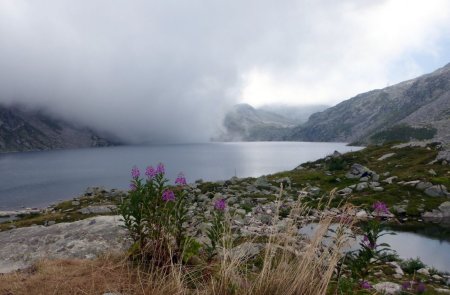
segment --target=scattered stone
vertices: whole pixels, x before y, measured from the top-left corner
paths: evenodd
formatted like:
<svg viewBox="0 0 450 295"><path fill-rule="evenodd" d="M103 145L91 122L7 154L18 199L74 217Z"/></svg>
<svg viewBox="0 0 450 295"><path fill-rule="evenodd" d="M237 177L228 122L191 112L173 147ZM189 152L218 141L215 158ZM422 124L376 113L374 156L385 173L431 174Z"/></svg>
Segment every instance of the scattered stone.
<svg viewBox="0 0 450 295"><path fill-rule="evenodd" d="M379 158L378 157L378 161L382 161L395 155L397 154L395 153L390 153L386 154L382 156Z"/></svg>
<svg viewBox="0 0 450 295"><path fill-rule="evenodd" d="M254 183L255 187L260 189L269 188L271 187L271 184L270 184L265 176L261 176L256 179Z"/></svg>
<svg viewBox="0 0 450 295"><path fill-rule="evenodd" d="M367 175L371 175L372 173L372 171L366 167L360 164L355 163L355 164L352 165L350 170L346 175L347 178L352 179L358 179Z"/></svg>
<svg viewBox="0 0 450 295"><path fill-rule="evenodd" d="M428 276L430 275L429 270L426 268L422 268L416 271L418 272L416 273Z"/></svg>
<svg viewBox="0 0 450 295"><path fill-rule="evenodd" d="M447 189L444 185L440 184L438 185L434 185L425 189L424 193L431 197L444 197L449 196L449 192L448 194Z"/></svg>
<svg viewBox="0 0 450 295"><path fill-rule="evenodd" d="M406 214L406 207L408 206L404 205L395 205L392 207L393 211L394 211L398 214Z"/></svg>
<svg viewBox="0 0 450 295"><path fill-rule="evenodd" d="M438 288L433 289L439 294L450 294L450 289Z"/></svg>
<svg viewBox="0 0 450 295"><path fill-rule="evenodd" d="M347 187L343 189L342 189L336 192L340 195L347 195L352 193L354 191L351 188Z"/></svg>
<svg viewBox="0 0 450 295"><path fill-rule="evenodd" d="M80 204L80 202L78 201L73 201L71 202L72 206L79 206Z"/></svg>
<svg viewBox="0 0 450 295"><path fill-rule="evenodd" d="M450 201L445 201L447 202L442 203L438 208L428 212L426 212L421 216L425 219L429 219L432 221L441 221L439 220L446 218L444 219L450 218Z"/></svg>
<svg viewBox="0 0 450 295"><path fill-rule="evenodd" d="M448 163L450 162L450 151L440 151L437 156L435 161L438 162L442 162L444 161Z"/></svg>
<svg viewBox="0 0 450 295"><path fill-rule="evenodd" d="M404 182L403 185L406 185L414 187L419 183L422 181L419 180L416 180L412 181Z"/></svg>
<svg viewBox="0 0 450 295"><path fill-rule="evenodd" d="M342 156L343 155L339 152L335 150L331 156L333 158L338 158Z"/></svg>
<svg viewBox="0 0 450 295"><path fill-rule="evenodd" d="M90 206L77 210L82 214L106 214L114 212L117 210L117 206L113 205L100 205L98 206Z"/></svg>
<svg viewBox="0 0 450 295"><path fill-rule="evenodd" d="M255 243L245 242L235 247L230 250L230 257L233 259L240 260L244 260L252 258L258 255L264 247L264 244L259 243Z"/></svg>
<svg viewBox="0 0 450 295"><path fill-rule="evenodd" d="M396 274L400 275L401 276L405 275L404 274L403 270L402 269L398 263L394 261L386 263L391 266L395 269Z"/></svg>
<svg viewBox="0 0 450 295"><path fill-rule="evenodd" d="M311 194L314 196L316 196L320 195L320 193L321 189L318 187L310 187L308 190L310 193Z"/></svg>
<svg viewBox="0 0 450 295"><path fill-rule="evenodd" d="M368 215L366 211L365 210L361 210L357 212L355 216L359 219L367 219L368 217Z"/></svg>
<svg viewBox="0 0 450 295"><path fill-rule="evenodd" d="M356 191L360 191L364 190L368 188L368 183L366 182L361 182L359 183L358 183L356 187Z"/></svg>
<svg viewBox="0 0 450 295"><path fill-rule="evenodd" d="M428 170L428 173L433 176L437 176L437 174L433 169L429 169L431 170Z"/></svg>
<svg viewBox="0 0 450 295"><path fill-rule="evenodd" d="M401 285L391 282L380 282L382 283L375 284L373 287L376 291L381 293L382 294L391 295L395 294L399 294L401 291L402 290Z"/></svg>
<svg viewBox="0 0 450 295"><path fill-rule="evenodd" d="M392 184L395 179L399 179L398 178L397 176L393 176L389 177L383 180L383 182L388 184Z"/></svg>
<svg viewBox="0 0 450 295"><path fill-rule="evenodd" d="M284 189L285 188L291 188L291 179L289 177L285 177L281 178L274 181L281 184L283 184Z"/></svg>
<svg viewBox="0 0 450 295"><path fill-rule="evenodd" d="M419 182L416 186L416 188L420 190L424 190L432 186L433 186L433 184L429 182Z"/></svg>

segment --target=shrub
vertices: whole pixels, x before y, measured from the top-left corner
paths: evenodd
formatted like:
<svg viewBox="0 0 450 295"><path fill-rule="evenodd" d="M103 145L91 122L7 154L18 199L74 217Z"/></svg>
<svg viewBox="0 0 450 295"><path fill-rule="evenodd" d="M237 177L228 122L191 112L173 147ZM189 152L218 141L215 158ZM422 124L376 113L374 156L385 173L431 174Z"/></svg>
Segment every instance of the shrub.
<svg viewBox="0 0 450 295"><path fill-rule="evenodd" d="M347 165L347 162L343 159L341 157L337 157L335 158L331 158L328 163L328 170L333 171L337 171L345 169Z"/></svg>
<svg viewBox="0 0 450 295"><path fill-rule="evenodd" d="M412 258L402 261L400 264L402 268L405 272L409 274L413 274L418 270L425 267L426 266L418 257L414 259Z"/></svg>

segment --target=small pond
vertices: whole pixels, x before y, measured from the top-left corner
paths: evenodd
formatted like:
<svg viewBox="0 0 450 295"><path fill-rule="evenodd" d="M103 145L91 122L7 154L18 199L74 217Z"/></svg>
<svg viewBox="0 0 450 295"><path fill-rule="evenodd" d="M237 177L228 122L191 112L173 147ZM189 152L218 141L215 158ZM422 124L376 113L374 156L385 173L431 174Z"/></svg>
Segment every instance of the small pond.
<svg viewBox="0 0 450 295"><path fill-rule="evenodd" d="M430 224L422 224L413 226L399 226L391 227L389 231L395 232L395 235L385 235L380 238L380 243L388 243L391 247L403 259L414 258L418 258L428 266L433 267L441 271L450 272L450 228L448 225ZM313 223L300 229L300 234L311 236L318 224ZM347 251L356 250L359 242L362 237L358 236Z"/></svg>

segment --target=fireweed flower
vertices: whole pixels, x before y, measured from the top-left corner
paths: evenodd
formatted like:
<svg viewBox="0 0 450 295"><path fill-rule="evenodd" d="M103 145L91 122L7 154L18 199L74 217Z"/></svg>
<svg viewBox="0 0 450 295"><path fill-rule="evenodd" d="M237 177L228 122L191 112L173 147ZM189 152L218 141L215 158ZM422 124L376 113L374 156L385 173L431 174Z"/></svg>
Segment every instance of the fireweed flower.
<svg viewBox="0 0 450 295"><path fill-rule="evenodd" d="M388 214L389 212L389 211L386 204L382 202L378 201L374 203L372 207L377 215L382 214Z"/></svg>
<svg viewBox="0 0 450 295"><path fill-rule="evenodd" d="M152 179L156 176L157 172L156 171L152 166L148 166L146 169L145 175L149 178L147 179Z"/></svg>
<svg viewBox="0 0 450 295"><path fill-rule="evenodd" d="M187 184L186 179L183 173L181 172L180 172L177 177L175 181L175 184L180 185L185 185Z"/></svg>
<svg viewBox="0 0 450 295"><path fill-rule="evenodd" d="M372 242L370 242L367 236L368 235L364 235L363 240L363 244L370 249L372 249L372 250L376 248L378 245Z"/></svg>
<svg viewBox="0 0 450 295"><path fill-rule="evenodd" d="M136 179L140 177L140 173L139 169L135 166L133 166L131 171L131 175L133 179Z"/></svg>
<svg viewBox="0 0 450 295"><path fill-rule="evenodd" d="M137 188L136 184L133 182L132 181L129 185L129 189L132 191L135 191Z"/></svg>
<svg viewBox="0 0 450 295"><path fill-rule="evenodd" d="M420 293L424 293L426 290L425 284L421 282L420 282L417 287L417 291L420 295Z"/></svg>
<svg viewBox="0 0 450 295"><path fill-rule="evenodd" d="M402 288L403 290L407 290L411 288L412 286L412 282L408 281L407 281L403 283L402 284Z"/></svg>
<svg viewBox="0 0 450 295"><path fill-rule="evenodd" d="M360 284L361 288L364 289L371 289L372 287L368 281L361 281Z"/></svg>
<svg viewBox="0 0 450 295"><path fill-rule="evenodd" d="M160 162L157 166L156 170L156 174L165 174L165 168L163 164L161 163Z"/></svg>
<svg viewBox="0 0 450 295"><path fill-rule="evenodd" d="M215 201L214 208L219 211L224 211L226 207L226 203L225 199L220 199Z"/></svg>
<svg viewBox="0 0 450 295"><path fill-rule="evenodd" d="M165 190L162 195L162 199L164 202L175 201L175 195L173 191L169 190Z"/></svg>

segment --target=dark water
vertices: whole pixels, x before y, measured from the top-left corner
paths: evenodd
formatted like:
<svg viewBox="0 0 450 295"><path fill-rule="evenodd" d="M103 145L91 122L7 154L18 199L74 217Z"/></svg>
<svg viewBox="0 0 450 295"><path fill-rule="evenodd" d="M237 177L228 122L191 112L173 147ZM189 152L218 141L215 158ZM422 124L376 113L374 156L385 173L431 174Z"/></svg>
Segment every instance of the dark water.
<svg viewBox="0 0 450 295"><path fill-rule="evenodd" d="M424 224L422 227L415 229L404 228L403 230L398 227L389 230L388 232L394 232L396 235L383 235L377 243L388 243L392 249L396 251L401 259L418 258L428 266L433 267L441 271L450 272L450 237L446 234L450 229L438 224ZM314 223L300 229L300 233L308 236L313 235L318 224ZM352 243L350 247L346 250L350 251L357 250L359 241L363 238L359 235ZM435 234L438 231L444 234L440 236ZM331 227L336 230L336 225Z"/></svg>
<svg viewBox="0 0 450 295"><path fill-rule="evenodd" d="M166 165L168 177L173 179L180 170L185 173L187 179L191 182L200 178L207 180L225 180L235 175L239 177L258 176L285 170L289 170L304 162L318 159L331 153L335 150L342 152L361 149L357 147L349 147L342 143L275 142L257 142L253 143L216 143L194 144L139 146L124 146L104 148L6 154L0 154L0 210L15 209L22 206L31 207L42 207L59 200L73 197L83 192L87 186L103 186L111 188L128 188L131 166L136 165L143 170L147 165L162 162Z"/></svg>

